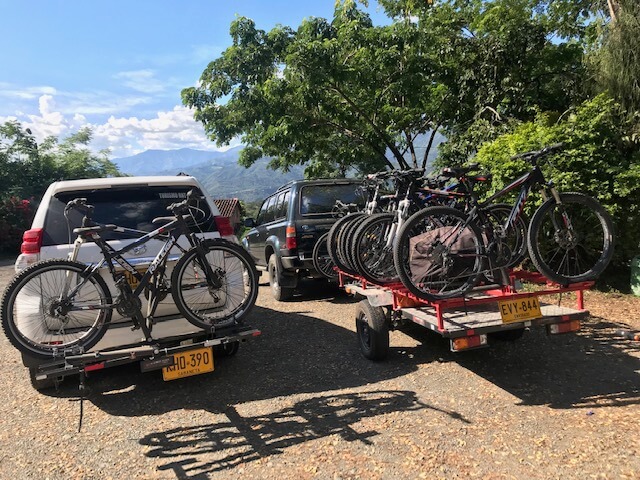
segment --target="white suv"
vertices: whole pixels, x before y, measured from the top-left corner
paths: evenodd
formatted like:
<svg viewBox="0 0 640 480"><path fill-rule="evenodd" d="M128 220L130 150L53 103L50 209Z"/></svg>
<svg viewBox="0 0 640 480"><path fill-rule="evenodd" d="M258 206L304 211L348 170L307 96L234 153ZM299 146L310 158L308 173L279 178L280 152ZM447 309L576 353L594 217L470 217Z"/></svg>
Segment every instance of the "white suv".
<svg viewBox="0 0 640 480"><path fill-rule="evenodd" d="M66 258L76 237L71 231L81 225L82 214L75 210L69 211L69 223L64 215L65 204L76 198L86 198L87 202L95 207L92 217L96 223L112 224L141 231L140 236L158 227L151 224L154 218L170 215L166 207L185 198L189 190L201 192L207 200L199 205L206 220L199 224L204 238L222 237L237 243L229 218L221 216L215 204L195 178L188 176L154 176L150 177L126 177L91 179L54 182L46 191L36 213L31 229L24 233L21 253L15 262L15 270L19 271L38 261L53 258ZM165 243L161 240L153 240L124 254L128 262L144 271ZM94 243L86 243L81 246L78 261L86 263L95 263L103 258L99 249ZM155 317L159 318L179 313L169 294L158 306ZM104 232L104 236L114 248L118 249L134 241L136 237L125 237L115 232ZM167 266L167 279L171 276L172 267L180 252L172 252ZM112 278L105 269L104 278L111 291L115 291ZM137 278L123 271L134 288ZM115 312L111 321L123 321L122 317ZM184 248L189 246L186 239L182 238Z"/></svg>

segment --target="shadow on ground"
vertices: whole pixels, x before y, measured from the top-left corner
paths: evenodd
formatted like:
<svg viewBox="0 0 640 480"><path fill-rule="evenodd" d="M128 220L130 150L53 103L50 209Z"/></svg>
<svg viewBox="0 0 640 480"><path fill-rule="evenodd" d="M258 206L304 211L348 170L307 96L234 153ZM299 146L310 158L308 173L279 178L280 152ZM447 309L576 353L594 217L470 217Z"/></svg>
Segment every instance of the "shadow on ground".
<svg viewBox="0 0 640 480"><path fill-rule="evenodd" d="M602 318L592 317L583 323L582 331L578 334L547 336L544 328L538 328L527 331L521 340L513 342L492 342L491 348L457 353L448 352L448 342L432 332L417 326L411 326L404 331L427 347L437 346L430 352L439 357L439 361L454 361L520 399L520 405L548 405L553 408L595 408L605 406L621 406L640 403L640 342L625 339L617 335L617 331L627 329L628 325L612 322ZM415 362L429 361L416 351Z"/></svg>
<svg viewBox="0 0 640 480"><path fill-rule="evenodd" d="M375 391L371 392L320 396L298 402L292 406L273 413L251 416L241 416L237 408L230 405L224 412L226 419L221 422L187 428L181 427L148 435L140 440L141 444L151 447L147 456L161 458L167 461L160 469L173 471L178 478L207 478L208 473L232 468L242 464L282 453L287 448L331 435L339 435L343 440L371 445L370 438L379 434L377 430L358 431L351 426L365 419L395 412L403 412L434 408L419 401L413 391ZM457 421L469 423L457 413L435 409L450 416ZM207 453L207 461L201 461L203 453Z"/></svg>

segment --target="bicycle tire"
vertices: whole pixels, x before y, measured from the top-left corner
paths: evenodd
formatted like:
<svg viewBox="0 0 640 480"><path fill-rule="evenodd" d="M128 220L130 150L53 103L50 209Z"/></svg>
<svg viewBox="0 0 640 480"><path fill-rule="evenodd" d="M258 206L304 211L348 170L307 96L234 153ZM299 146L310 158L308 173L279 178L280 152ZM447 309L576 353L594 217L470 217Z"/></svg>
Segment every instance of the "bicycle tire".
<svg viewBox="0 0 640 480"><path fill-rule="evenodd" d="M338 256L338 252L339 238L343 227L354 219L365 214L358 212L349 214L339 219L333 224L328 233L327 242L327 249L329 256L334 263L340 270L345 271L349 269L347 268Z"/></svg>
<svg viewBox="0 0 640 480"><path fill-rule="evenodd" d="M432 302L464 295L477 284L482 275L486 257L481 231L465 214L454 208L437 206L426 208L411 216L399 231L394 247L394 261L399 278L408 290L421 299ZM423 264L417 265L421 260Z"/></svg>
<svg viewBox="0 0 640 480"><path fill-rule="evenodd" d="M392 248L387 251L386 243L389 230L395 219L395 213L381 213L371 215L358 226L353 238L352 248L354 265L361 276L370 282L380 284L387 284L400 281L395 268Z"/></svg>
<svg viewBox="0 0 640 480"><path fill-rule="evenodd" d="M561 285L593 280L599 276L609 264L613 255L615 242L613 220L603 206L596 199L581 193L571 192L560 194L561 203L557 204L554 198L549 199L538 208L532 217L528 232L528 243L529 253L533 264L540 273L550 280ZM575 260L574 269L569 263L573 256ZM563 226L561 230L556 229L555 225ZM554 255L550 258L545 258L550 254ZM596 218L589 218L592 214ZM562 258L557 257L562 253Z"/></svg>
<svg viewBox="0 0 640 480"><path fill-rule="evenodd" d="M312 261L316 271L331 281L337 281L338 275L334 269L335 265L328 254L327 241L329 233L326 232L318 238L312 252Z"/></svg>
<svg viewBox="0 0 640 480"><path fill-rule="evenodd" d="M5 289L0 306L0 315L4 332L11 344L23 353L39 358L52 358L64 356L65 352L82 353L87 351L97 343L105 333L112 316L112 308L104 308L112 303L111 295L105 282L99 274L90 275L86 270L87 266L82 263L58 259L52 259L39 262L23 270L14 277ZM71 300L65 298L62 290L68 278L71 286L84 283ZM75 305L83 310L72 310Z"/></svg>
<svg viewBox="0 0 640 480"><path fill-rule="evenodd" d="M369 215L364 215L357 219L355 219L350 223L345 226L339 242L339 255L343 262L348 268L348 273L355 275L359 274L357 267L354 261L354 256L352 248L354 235L361 224L369 218Z"/></svg>
<svg viewBox="0 0 640 480"><path fill-rule="evenodd" d="M239 324L254 306L258 293L258 277L255 265L248 253L241 247L224 239L210 239L202 242L201 246L206 249L206 259L214 272L221 275L221 286L217 288L209 287L204 280L206 276L200 261L198 247L193 247L183 254L173 269L171 292L178 309L189 322L207 331Z"/></svg>

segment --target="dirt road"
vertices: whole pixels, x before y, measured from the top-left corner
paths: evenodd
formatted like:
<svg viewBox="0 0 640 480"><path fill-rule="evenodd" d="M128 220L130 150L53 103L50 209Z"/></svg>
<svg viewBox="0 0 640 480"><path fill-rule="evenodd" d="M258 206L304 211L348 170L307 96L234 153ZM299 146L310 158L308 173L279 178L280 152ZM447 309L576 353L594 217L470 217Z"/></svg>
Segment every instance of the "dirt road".
<svg viewBox="0 0 640 480"><path fill-rule="evenodd" d="M528 331L520 342L494 344L492 348L453 354L444 340L421 328L391 334L392 352L387 360L376 364L363 358L357 347L353 315L356 303L338 290L312 282L290 303L273 302L264 285L249 323L261 329L264 335L242 345L236 357L219 359L214 373L165 383L159 372L140 374L136 366L101 371L90 378L82 431L77 433L78 416L77 385L67 381L59 391L41 395L32 389L18 353L0 334L0 351L3 367L0 386L0 478L101 479L113 478L314 479L524 478L533 479L638 478L640 470L640 345L614 335L621 327L640 327L635 317L640 301L589 295L602 313L588 321L580 334L548 337L540 330ZM11 268L0 266L0 283L3 289Z"/></svg>

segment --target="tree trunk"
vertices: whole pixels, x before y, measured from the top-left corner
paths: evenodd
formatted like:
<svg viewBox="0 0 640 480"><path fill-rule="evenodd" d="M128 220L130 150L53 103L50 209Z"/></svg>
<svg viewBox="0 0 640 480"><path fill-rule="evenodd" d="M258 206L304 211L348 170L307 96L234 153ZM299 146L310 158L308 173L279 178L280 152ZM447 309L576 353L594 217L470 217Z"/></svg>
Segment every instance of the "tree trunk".
<svg viewBox="0 0 640 480"><path fill-rule="evenodd" d="M608 5L611 18L611 22L612 24L616 22L619 16L620 4L619 0L607 0Z"/></svg>

